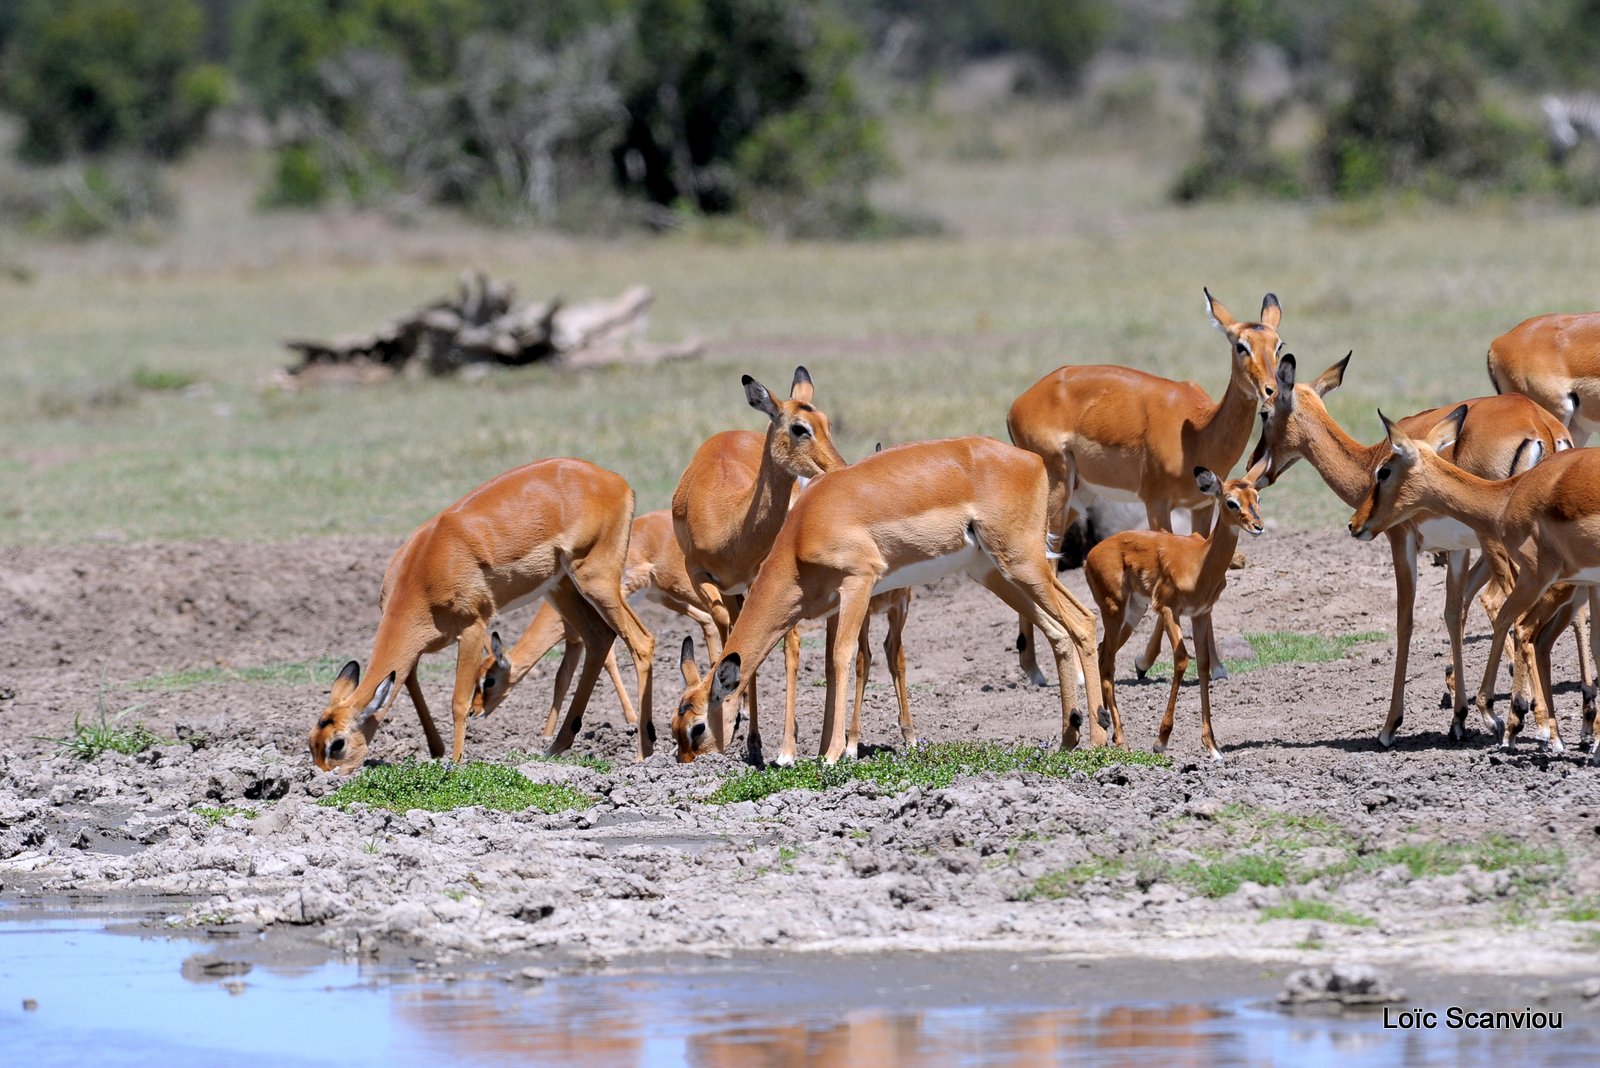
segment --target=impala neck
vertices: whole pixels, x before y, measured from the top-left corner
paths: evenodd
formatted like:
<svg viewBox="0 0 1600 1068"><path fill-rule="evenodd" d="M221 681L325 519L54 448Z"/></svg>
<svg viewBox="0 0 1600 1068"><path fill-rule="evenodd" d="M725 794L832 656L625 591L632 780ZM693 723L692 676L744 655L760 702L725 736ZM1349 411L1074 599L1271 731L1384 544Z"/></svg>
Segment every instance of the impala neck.
<svg viewBox="0 0 1600 1068"><path fill-rule="evenodd" d="M1245 452L1256 424L1259 407L1255 391L1244 371L1235 360L1232 373L1221 401L1210 410L1209 417L1195 420L1197 441L1203 443L1197 463L1226 475Z"/></svg>
<svg viewBox="0 0 1600 1068"><path fill-rule="evenodd" d="M1234 557L1241 528L1224 515L1219 515L1206 541L1205 551L1201 563L1199 588L1206 589L1214 587L1225 574ZM1219 504L1219 510L1226 506Z"/></svg>
<svg viewBox="0 0 1600 1068"><path fill-rule="evenodd" d="M392 598L380 620L371 656L352 700L357 708L364 708L372 699L379 685L390 672L395 673L396 687L390 698L391 708L396 694L416 665L427 646L426 629L411 622L403 604L396 604ZM381 714L387 716L387 708Z"/></svg>
<svg viewBox="0 0 1600 1068"><path fill-rule="evenodd" d="M1419 501L1424 511L1446 515L1459 520L1477 532L1494 536L1503 532L1501 519L1516 483L1516 477L1498 481L1486 480L1434 455L1426 460L1426 469L1416 473L1425 477L1419 486Z"/></svg>
<svg viewBox="0 0 1600 1068"><path fill-rule="evenodd" d="M796 479L773 459L772 439L778 428L769 426L765 439L760 466L751 489L744 526L746 534L744 543L754 548L757 564L774 541L786 517Z"/></svg>
<svg viewBox="0 0 1600 1068"><path fill-rule="evenodd" d="M1387 441L1371 446L1364 446L1348 435L1322 408L1318 416L1307 421L1312 424L1303 452L1307 460L1318 472L1326 483L1345 504L1353 508L1358 507L1369 491L1373 480L1373 472L1389 449Z"/></svg>
<svg viewBox="0 0 1600 1068"><path fill-rule="evenodd" d="M732 707L753 681L756 670L791 628L800 622L803 614L802 591L793 557L779 545L763 563L755 581L751 584L738 618L730 631L723 650L724 660L732 652L740 656L741 675L739 684L726 707Z"/></svg>

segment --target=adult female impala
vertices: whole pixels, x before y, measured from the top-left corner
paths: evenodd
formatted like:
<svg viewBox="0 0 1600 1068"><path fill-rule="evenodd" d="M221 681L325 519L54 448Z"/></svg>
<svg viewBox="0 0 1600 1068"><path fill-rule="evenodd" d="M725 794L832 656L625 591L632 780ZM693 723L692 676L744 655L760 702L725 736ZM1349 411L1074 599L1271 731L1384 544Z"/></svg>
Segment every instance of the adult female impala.
<svg viewBox="0 0 1600 1068"><path fill-rule="evenodd" d="M766 432L728 431L713 435L697 449L674 491L671 508L674 527L699 607L714 618L719 641L710 648L719 656L739 602L727 600L743 593L766 557L788 513L798 478L813 478L846 464L832 443L829 418L812 404L815 389L805 366L795 369L789 401L776 400L763 385L747 375L741 378L748 404L769 418ZM761 763L761 744L754 681L747 689L751 719L747 748L751 760ZM799 636L796 632L785 645L791 678L798 669ZM781 752L780 762L793 755Z"/></svg>
<svg viewBox="0 0 1600 1068"><path fill-rule="evenodd" d="M581 655L581 643L574 629L565 623L553 605L543 603L520 638L509 650L504 647L497 632L491 634L490 644L480 665L472 706L472 716L490 715L555 644L566 643L554 681L552 701L541 739L548 744L554 737L559 711ZM708 639L715 634L712 618L692 602L696 595L688 579L681 550L677 543L669 511L660 509L634 518L621 587L623 596L631 601L641 596L699 623ZM613 649L607 650L605 666L617 690L626 723L633 725L637 717L620 680Z"/></svg>
<svg viewBox="0 0 1600 1068"><path fill-rule="evenodd" d="M1083 572L1103 621L1104 635L1100 645L1099 668L1105 703L1111 714L1114 744L1124 744L1119 708L1114 695L1115 657L1149 607L1158 614L1158 633L1165 633L1173 650L1174 664L1170 691L1155 750L1165 752L1173 725L1176 700L1189 663L1176 617L1181 613L1193 617L1201 696L1202 741L1213 762L1224 760L1212 733L1209 701L1211 613L1227 582L1227 572L1242 529L1256 536L1264 531L1258 508L1258 487L1265 484L1264 462L1253 467L1244 477L1224 483L1203 466L1193 471L1197 488L1224 506L1221 516L1207 535L1182 536L1158 531L1125 531L1100 542L1087 556Z"/></svg>
<svg viewBox="0 0 1600 1068"><path fill-rule="evenodd" d="M962 570L1047 633L1061 677L1062 746L1076 746L1081 722L1070 665L1073 651L1082 659L1093 712L1091 737L1102 740L1106 722L1094 660L1094 617L1057 582L1038 533L1045 524L1049 487L1044 465L1036 455L987 438L971 437L900 445L815 480L794 505L759 572L720 655L703 679L694 664L692 639L686 639L680 661L688 687L671 718L680 762L727 744L727 709L751 683L755 669L800 619L831 616L826 710L822 734L823 759L835 762L845 750L844 688L856 639L874 594L928 582Z"/></svg>
<svg viewBox="0 0 1600 1068"><path fill-rule="evenodd" d="M1450 515L1475 529L1497 573L1515 580L1494 618L1494 631L1476 704L1481 714L1492 719L1493 681L1509 628L1527 616L1533 625L1556 617L1572 594L1555 588L1564 583L1592 592L1600 582L1600 449L1574 449L1549 457L1518 476L1494 481L1481 479L1438 456L1438 450L1468 413L1458 408L1436 427L1417 437L1381 416L1388 434L1388 455L1375 470L1368 492L1349 521L1350 534L1364 541L1420 512ZM1554 720L1547 656L1538 663L1538 686L1551 713L1552 749L1562 748ZM1516 707L1503 723L1502 745L1511 745L1518 725ZM1585 741L1593 737L1593 715L1586 710Z"/></svg>
<svg viewBox="0 0 1600 1068"><path fill-rule="evenodd" d="M1387 440L1366 447L1352 439L1329 414L1321 398L1341 385L1351 355L1331 366L1310 384L1296 384L1297 366L1293 354L1285 354L1277 367L1278 391L1251 462L1266 459L1269 485L1303 456L1314 467L1330 489L1351 508L1365 497L1375 468L1391 451ZM1379 735L1380 744L1391 747L1404 718L1405 687L1413 621L1419 551L1446 552L1448 567L1445 619L1451 645L1452 679L1461 680L1464 613L1479 579L1468 579L1468 551L1479 547L1478 535L1457 521L1425 515L1387 528L1396 581L1396 653L1389 711ZM1571 448L1571 438L1557 420L1523 397L1510 395L1472 399L1464 404L1471 415L1446 455L1453 463L1482 477L1504 477L1527 465L1532 456L1524 444L1537 441L1541 456ZM1457 684L1449 695L1454 714L1450 731L1455 738L1464 736L1467 707L1463 686ZM1450 409L1438 408L1407 417L1399 424L1413 434L1437 425Z"/></svg>
<svg viewBox="0 0 1600 1068"><path fill-rule="evenodd" d="M454 728L451 761L460 761L480 656L495 613L545 595L577 630L588 652L571 709L553 748L559 752L571 744L606 653L619 633L632 654L639 687L639 758L652 751L650 664L655 641L628 607L620 591L634 503L634 493L620 476L579 459L549 459L525 465L490 480L422 525L391 558L382 586L381 616L365 683L357 661L346 663L308 740L314 762L321 768L349 771L362 766L369 744L388 712L396 677L403 675L435 759L444 751L418 684L416 668L420 656L459 643L452 709Z"/></svg>
<svg viewBox="0 0 1600 1068"><path fill-rule="evenodd" d="M1015 400L1006 419L1012 442L1043 457L1050 479L1049 535L1051 548L1059 548L1074 495L1143 502L1151 531L1170 531L1172 510L1189 508L1195 532L1209 528L1211 498L1197 490L1192 472L1198 466L1227 474L1245 451L1258 414L1268 409L1276 387L1273 372L1282 342L1277 333L1283 309L1274 294L1264 296L1259 322L1239 322L1204 289L1207 315L1231 346L1230 380L1220 401L1213 401L1198 385L1162 378L1119 365L1066 366L1051 372ZM1044 683L1025 623L1019 629L1018 648L1023 669L1040 685ZM1141 676L1158 655L1162 634L1158 627L1136 667ZM1226 676L1219 657L1210 657L1220 677Z"/></svg>
<svg viewBox="0 0 1600 1068"><path fill-rule="evenodd" d="M1559 418L1570 431L1576 445L1583 446L1600 427L1600 312L1573 314L1553 314L1530 318L1491 342L1487 355L1488 374L1497 392L1511 392L1525 395Z"/></svg>

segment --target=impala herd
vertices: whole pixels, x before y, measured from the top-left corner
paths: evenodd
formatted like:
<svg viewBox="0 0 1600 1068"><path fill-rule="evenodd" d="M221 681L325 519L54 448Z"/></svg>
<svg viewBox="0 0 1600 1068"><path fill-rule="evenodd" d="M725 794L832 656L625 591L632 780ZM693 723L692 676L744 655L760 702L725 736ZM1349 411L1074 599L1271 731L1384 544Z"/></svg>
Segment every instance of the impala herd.
<svg viewBox="0 0 1600 1068"><path fill-rule="evenodd" d="M679 761L727 748L747 711L746 759L764 762L755 674L781 640L785 646L785 714L776 763L795 761L799 622L826 618L825 708L819 754L830 763L856 751L870 653L868 617L883 614L904 743L914 743L902 639L913 587L962 571L1018 613L1021 669L1042 686L1033 633L1043 632L1060 678L1061 745L1125 743L1114 685L1116 655L1152 608L1157 626L1134 665L1142 677L1168 641L1175 667L1156 749L1166 749L1187 658L1179 617L1190 617L1199 669L1203 747L1222 762L1210 719L1210 682L1226 677L1210 622L1241 533L1262 534L1259 493L1302 457L1355 512L1348 527L1355 538L1388 537L1396 574L1397 646L1389 712L1377 738L1391 747L1402 722L1419 550L1443 555L1447 565L1445 619L1452 649L1446 696L1453 738L1466 735L1467 702L1462 650L1465 610L1480 591L1495 628L1475 707L1507 747L1531 712L1537 738L1556 751L1563 746L1552 697L1550 647L1569 626L1578 637L1583 704L1582 745L1595 746L1590 610L1600 590L1600 450L1579 449L1600 426L1600 313L1531 318L1490 344L1487 369L1496 393L1384 423L1387 438L1369 446L1354 441L1329 415L1322 398L1342 383L1349 355L1306 384L1278 333L1283 308L1269 293L1255 322L1238 321L1206 291L1206 313L1230 345L1230 380L1219 401L1196 386L1117 366L1063 366L1022 393L1006 415L1012 445L979 436L899 444L850 464L838 453L806 368L796 369L787 400L745 375L745 400L769 420L765 431L731 430L711 436L694 452L666 510L634 516L634 494L624 478L579 459L538 460L493 478L419 527L388 562L380 598L381 618L365 676L356 660L344 665L309 739L318 767L349 772L360 767L404 680L434 759L447 755L417 679L419 657L457 644L449 760L461 760L469 716L489 715L555 644L565 644L543 737L552 753L571 746L602 667L608 671L645 760L655 749L651 670L656 643L628 603L644 596L699 624L710 663L702 675L690 636L679 654L685 689L668 718ZM1053 560L1073 510L1097 498L1142 502L1150 527L1100 541L1083 565L1104 632L1096 653L1096 616L1058 581ZM543 599L524 634L508 649L491 625L498 614ZM1493 715L1494 678L1504 648L1513 664L1511 713ZM637 706L629 699L613 654L620 636L636 670ZM1227 480L1259 422L1259 439L1244 476ZM1173 511L1182 508L1196 534L1173 534ZM846 681L855 666L854 706L846 722ZM558 715L575 672L578 680L564 720Z"/></svg>

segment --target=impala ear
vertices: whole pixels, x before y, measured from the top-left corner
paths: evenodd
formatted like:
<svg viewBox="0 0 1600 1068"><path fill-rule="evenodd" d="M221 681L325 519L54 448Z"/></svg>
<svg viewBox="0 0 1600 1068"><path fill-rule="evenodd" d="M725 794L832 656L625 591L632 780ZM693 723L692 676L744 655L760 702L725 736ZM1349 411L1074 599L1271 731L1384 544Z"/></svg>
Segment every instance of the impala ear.
<svg viewBox="0 0 1600 1068"><path fill-rule="evenodd" d="M1535 438L1529 438L1520 443L1514 455L1508 473L1508 477L1512 477L1522 473L1537 465L1544 457L1545 448L1542 440Z"/></svg>
<svg viewBox="0 0 1600 1068"><path fill-rule="evenodd" d="M332 685L330 697L332 701L337 702L348 699L351 694L359 683L360 675L360 666L357 661L351 660L345 664L336 677Z"/></svg>
<svg viewBox="0 0 1600 1068"><path fill-rule="evenodd" d="M1222 484L1214 473L1205 467L1196 466L1193 472L1198 488L1208 496L1220 497L1222 492Z"/></svg>
<svg viewBox="0 0 1600 1068"><path fill-rule="evenodd" d="M779 419L780 412L766 387L748 375L742 375L741 380L748 404L753 408L764 413L775 422Z"/></svg>
<svg viewBox="0 0 1600 1068"><path fill-rule="evenodd" d="M686 636L682 644L680 652L680 670L685 683L692 688L700 683L700 675L694 653L694 644L692 636Z"/></svg>
<svg viewBox="0 0 1600 1068"><path fill-rule="evenodd" d="M1461 404L1431 429L1424 440L1437 453L1452 444L1458 439L1468 411L1467 405Z"/></svg>
<svg viewBox="0 0 1600 1068"><path fill-rule="evenodd" d="M1379 408L1378 413L1381 422L1384 427L1393 454L1407 463L1415 462L1417 455L1414 441L1396 424L1386 417Z"/></svg>
<svg viewBox="0 0 1600 1068"><path fill-rule="evenodd" d="M1202 287L1205 298L1207 314L1214 326L1226 336L1231 336L1231 329L1237 326L1237 322L1222 304L1214 299L1207 288Z"/></svg>
<svg viewBox="0 0 1600 1068"><path fill-rule="evenodd" d="M1274 293L1268 292L1264 297L1259 321L1264 325L1276 330L1281 321L1282 310L1280 302Z"/></svg>
<svg viewBox="0 0 1600 1068"><path fill-rule="evenodd" d="M1280 410L1287 410L1293 406L1294 389L1297 367L1296 357L1291 353L1285 353L1280 357L1276 372L1277 391L1274 401L1274 407Z"/></svg>
<svg viewBox="0 0 1600 1068"><path fill-rule="evenodd" d="M1267 473L1270 468L1270 454L1263 454L1242 476L1243 480L1250 482L1255 489L1259 490L1270 484Z"/></svg>
<svg viewBox="0 0 1600 1068"><path fill-rule="evenodd" d="M811 377L807 369L803 365L796 367L792 382L790 398L802 403L810 403L814 395L814 389Z"/></svg>
<svg viewBox="0 0 1600 1068"><path fill-rule="evenodd" d="M502 640L497 631L491 631L490 652L498 668L503 671L509 670L509 663Z"/></svg>
<svg viewBox="0 0 1600 1068"><path fill-rule="evenodd" d="M1348 364L1354 353L1351 349L1344 358L1328 368L1317 378L1312 387L1314 392L1319 396L1323 396L1341 385Z"/></svg>
<svg viewBox="0 0 1600 1068"><path fill-rule="evenodd" d="M720 702L738 687L741 675L741 659L739 653L730 653L725 655L716 668L711 693L711 701Z"/></svg>
<svg viewBox="0 0 1600 1068"><path fill-rule="evenodd" d="M396 677L395 672L391 671L379 685L372 699L360 714L359 720L363 724L369 721L382 718L383 711L388 702L393 689Z"/></svg>

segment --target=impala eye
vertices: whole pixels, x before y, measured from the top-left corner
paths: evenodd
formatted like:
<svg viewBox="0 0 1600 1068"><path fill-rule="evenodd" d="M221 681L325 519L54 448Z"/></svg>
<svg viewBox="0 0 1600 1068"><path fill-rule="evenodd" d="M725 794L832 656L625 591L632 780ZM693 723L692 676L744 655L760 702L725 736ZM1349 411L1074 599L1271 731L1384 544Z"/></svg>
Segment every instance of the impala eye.
<svg viewBox="0 0 1600 1068"><path fill-rule="evenodd" d="M811 429L805 423L796 423L791 426L791 432L794 436L803 438L811 435Z"/></svg>
<svg viewBox="0 0 1600 1068"><path fill-rule="evenodd" d="M1237 343L1236 350L1239 355L1247 356L1251 353L1248 345L1242 341Z"/></svg>
<svg viewBox="0 0 1600 1068"><path fill-rule="evenodd" d="M1391 470L1387 467L1380 467L1376 472L1376 481L1382 482L1388 479L1391 474Z"/></svg>
<svg viewBox="0 0 1600 1068"><path fill-rule="evenodd" d="M487 677L483 680L482 687L484 690L488 690L494 687L497 684L495 679L492 675Z"/></svg>
<svg viewBox="0 0 1600 1068"><path fill-rule="evenodd" d="M1229 508L1237 511L1239 508L1239 504L1234 499L1228 499L1226 503Z"/></svg>

